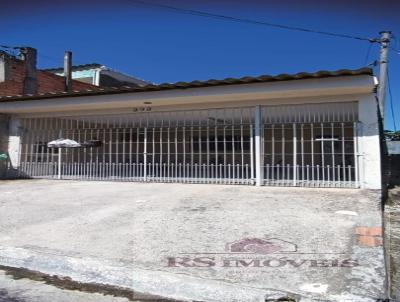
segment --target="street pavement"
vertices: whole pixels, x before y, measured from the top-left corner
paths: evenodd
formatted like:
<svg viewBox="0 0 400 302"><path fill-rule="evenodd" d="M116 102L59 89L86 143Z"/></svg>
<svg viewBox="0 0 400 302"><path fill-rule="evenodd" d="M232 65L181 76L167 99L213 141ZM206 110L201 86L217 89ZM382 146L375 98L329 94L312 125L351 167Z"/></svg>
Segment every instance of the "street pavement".
<svg viewBox="0 0 400 302"><path fill-rule="evenodd" d="M241 186L101 182L91 181L21 180L0 182L0 265L20 267L49 274L69 277L78 282L105 284L185 301L262 301L275 298L289 297L299 301L375 301L386 297L384 260L381 235L382 217L379 192L350 189L290 188Z"/></svg>

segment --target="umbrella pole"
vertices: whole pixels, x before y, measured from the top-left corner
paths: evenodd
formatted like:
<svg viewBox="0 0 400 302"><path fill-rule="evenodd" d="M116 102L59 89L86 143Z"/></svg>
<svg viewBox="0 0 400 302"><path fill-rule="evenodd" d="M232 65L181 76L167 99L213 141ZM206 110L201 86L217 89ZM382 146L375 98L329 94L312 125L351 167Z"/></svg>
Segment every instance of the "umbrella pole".
<svg viewBox="0 0 400 302"><path fill-rule="evenodd" d="M58 179L61 179L61 161L62 155L61 157L62 153L61 155L62 151L62 148L57 149L59 150L58 155Z"/></svg>

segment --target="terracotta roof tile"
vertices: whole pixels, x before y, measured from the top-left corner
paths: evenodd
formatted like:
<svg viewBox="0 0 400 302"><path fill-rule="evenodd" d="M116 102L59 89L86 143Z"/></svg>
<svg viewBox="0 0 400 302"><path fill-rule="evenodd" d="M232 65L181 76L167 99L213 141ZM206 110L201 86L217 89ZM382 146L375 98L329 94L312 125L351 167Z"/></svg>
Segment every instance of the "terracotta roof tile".
<svg viewBox="0 0 400 302"><path fill-rule="evenodd" d="M151 84L141 87L129 87L131 86L101 88L88 84L79 82L74 88L79 88L67 94L63 91L57 91L48 92L32 96L26 95L20 96L16 95L0 97L0 101L11 101L26 100L46 98L78 96L95 95L112 94L127 93L181 89L218 86L259 83L285 81L326 78L335 77L368 75L372 76L373 72L371 68L363 68L353 70L348 69L344 69L333 71L329 71L323 70L312 73L304 72L293 74L279 74L274 76L268 75L263 75L255 77L248 76L239 78L228 78L220 80L212 79L204 81L197 80L189 82L166 83L158 84L160 85Z"/></svg>

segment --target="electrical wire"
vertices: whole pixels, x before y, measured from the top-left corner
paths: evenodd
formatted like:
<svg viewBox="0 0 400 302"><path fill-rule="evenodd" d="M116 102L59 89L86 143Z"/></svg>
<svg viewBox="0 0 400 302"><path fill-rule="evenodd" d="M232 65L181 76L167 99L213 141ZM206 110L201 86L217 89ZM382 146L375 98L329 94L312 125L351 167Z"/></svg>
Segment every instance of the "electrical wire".
<svg viewBox="0 0 400 302"><path fill-rule="evenodd" d="M368 46L368 47L365 59L364 66L366 66L368 62L370 54L371 48L372 48L372 44L371 42Z"/></svg>
<svg viewBox="0 0 400 302"><path fill-rule="evenodd" d="M390 106L391 110L393 123L395 133L397 130L397 125L395 116L394 111L393 99L392 94L390 81L389 72L389 67L387 70L388 88L390 102Z"/></svg>
<svg viewBox="0 0 400 302"><path fill-rule="evenodd" d="M266 26L289 30L305 32L336 37L366 41L373 43L378 42L380 39L363 37L345 34L323 31L315 30L307 28L291 26L282 24L260 21L250 19L240 18L224 15L212 13L196 10L188 9L162 4L147 1L137 0L126 0L132 2L144 5L162 8L186 14L198 16L203 17L220 19L229 21L245 23Z"/></svg>
<svg viewBox="0 0 400 302"><path fill-rule="evenodd" d="M397 54L400 54L400 49L396 49L392 47L389 47L389 49L393 51Z"/></svg>

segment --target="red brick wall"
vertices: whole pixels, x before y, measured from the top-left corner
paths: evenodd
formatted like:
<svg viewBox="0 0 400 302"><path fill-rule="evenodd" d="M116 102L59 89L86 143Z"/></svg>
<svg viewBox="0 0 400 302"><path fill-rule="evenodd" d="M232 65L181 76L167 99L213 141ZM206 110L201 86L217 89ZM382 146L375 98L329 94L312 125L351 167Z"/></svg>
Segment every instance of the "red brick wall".
<svg viewBox="0 0 400 302"><path fill-rule="evenodd" d="M23 94L23 83L25 75L24 62L16 59L8 59L9 68L9 80L4 82L0 83L0 96L8 96L19 95ZM37 93L42 93L57 92L64 91L64 78L48 72L37 70L37 76L38 86ZM73 90L84 90L89 89L94 90L99 88L93 85L73 80L72 87Z"/></svg>
<svg viewBox="0 0 400 302"><path fill-rule="evenodd" d="M6 61L9 66L9 80L0 83L0 96L9 95L17 95L22 94L23 87L24 73L25 75L23 62L12 59L6 59Z"/></svg>

